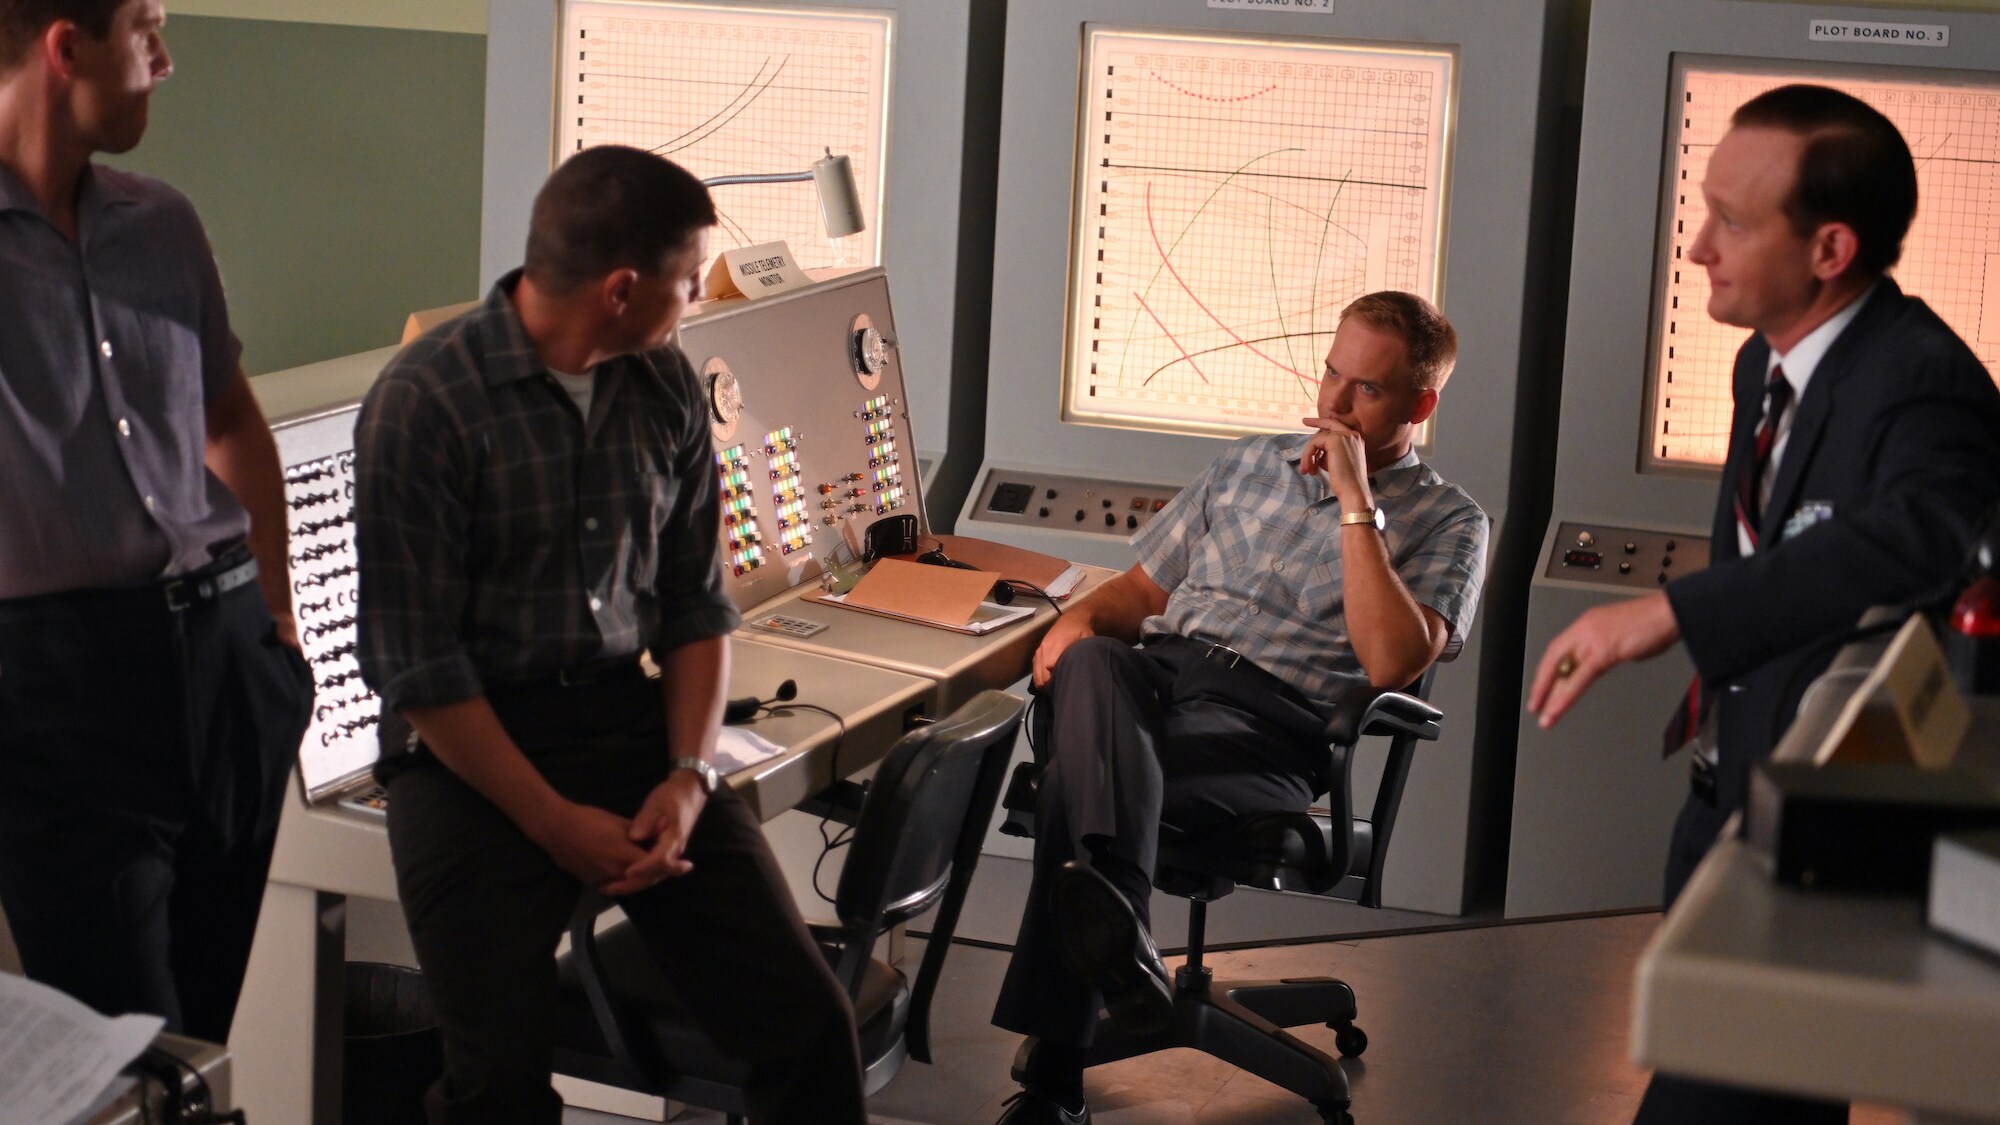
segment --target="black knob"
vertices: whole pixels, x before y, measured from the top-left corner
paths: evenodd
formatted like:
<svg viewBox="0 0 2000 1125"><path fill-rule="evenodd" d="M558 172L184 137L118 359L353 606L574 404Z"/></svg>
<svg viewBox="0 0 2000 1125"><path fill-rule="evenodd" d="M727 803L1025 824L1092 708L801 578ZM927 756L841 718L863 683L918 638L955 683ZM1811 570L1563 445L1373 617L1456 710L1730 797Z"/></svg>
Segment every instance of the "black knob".
<svg viewBox="0 0 2000 1125"><path fill-rule="evenodd" d="M1104 516L1105 525L1108 527L1116 527L1116 516L1108 511Z"/></svg>
<svg viewBox="0 0 2000 1125"><path fill-rule="evenodd" d="M1674 563L1671 554L1663 557L1661 564L1662 568L1668 568Z"/></svg>
<svg viewBox="0 0 2000 1125"><path fill-rule="evenodd" d="M1670 539L1664 543L1665 550L1670 552L1676 549L1677 545L1676 540Z"/></svg>
<svg viewBox="0 0 2000 1125"><path fill-rule="evenodd" d="M1668 580L1668 575L1663 571L1657 575L1657 582L1662 585L1666 584Z"/></svg>
<svg viewBox="0 0 2000 1125"><path fill-rule="evenodd" d="M1628 562L1620 562L1618 567L1620 574L1631 574L1631 564Z"/></svg>
<svg viewBox="0 0 2000 1125"><path fill-rule="evenodd" d="M1078 509L1075 514L1074 518L1077 522L1081 522L1085 517L1085 513L1082 509Z"/></svg>
<svg viewBox="0 0 2000 1125"><path fill-rule="evenodd" d="M1102 501L1102 507L1108 509L1113 506L1113 500L1107 498Z"/></svg>
<svg viewBox="0 0 2000 1125"><path fill-rule="evenodd" d="M1126 519L1126 525L1128 529L1136 529L1138 526L1138 521L1135 515L1128 515Z"/></svg>
<svg viewBox="0 0 2000 1125"><path fill-rule="evenodd" d="M1629 554L1635 554L1637 549L1636 543L1629 541L1624 544L1624 553Z"/></svg>
<svg viewBox="0 0 2000 1125"><path fill-rule="evenodd" d="M1045 519L1049 517L1050 513L1050 509L1045 506L1039 508L1039 517Z"/></svg>
<svg viewBox="0 0 2000 1125"><path fill-rule="evenodd" d="M1057 496L1057 491L1053 488L1047 488L1045 494L1045 499L1055 499Z"/></svg>

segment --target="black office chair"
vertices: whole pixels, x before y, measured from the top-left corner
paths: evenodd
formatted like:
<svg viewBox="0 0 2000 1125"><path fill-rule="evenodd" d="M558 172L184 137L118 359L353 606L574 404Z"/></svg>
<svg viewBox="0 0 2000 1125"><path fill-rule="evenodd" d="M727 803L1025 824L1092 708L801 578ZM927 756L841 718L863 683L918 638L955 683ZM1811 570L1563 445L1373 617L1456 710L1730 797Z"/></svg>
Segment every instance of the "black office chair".
<svg viewBox="0 0 2000 1125"><path fill-rule="evenodd" d="M1242 886L1309 893L1379 908L1381 876L1388 844L1417 743L1438 738L1442 713L1425 702L1435 668L1400 693L1359 685L1338 700L1325 731L1332 759L1330 808L1257 816L1199 834L1162 834L1154 877L1158 889L1189 900L1187 961L1174 974L1174 1019L1166 1031L1136 1036L1101 1017L1086 1062L1092 1066L1175 1047L1191 1047L1221 1059L1306 1098L1329 1124L1352 1125L1348 1080L1338 1061L1282 1029L1318 1022L1335 1030L1335 1046L1343 1057L1360 1056L1369 1041L1356 1021L1356 995L1346 982L1329 978L1217 982L1203 962L1206 905ZM1354 817L1350 798L1355 747L1362 736L1392 736L1371 817ZM1035 765L1020 766L1008 793L1009 825L1022 835L1021 807L1033 809L1032 775ZM1036 1040L1030 1038L1015 1056L1014 1078L1024 1080Z"/></svg>
<svg viewBox="0 0 2000 1125"><path fill-rule="evenodd" d="M984 691L946 718L903 736L884 759L859 806L854 835L835 896L838 925L811 927L854 1006L868 1094L884 1086L909 1056L929 1063L928 1009L1001 787L1025 702L1001 691ZM747 1111L743 1088L749 1068L715 1048L697 1028L627 920L595 934L596 917L614 903L588 891L570 923L571 950L559 959L560 1001L556 1072L724 1112L737 1125ZM939 908L913 988L901 971L872 957L879 936L935 907Z"/></svg>

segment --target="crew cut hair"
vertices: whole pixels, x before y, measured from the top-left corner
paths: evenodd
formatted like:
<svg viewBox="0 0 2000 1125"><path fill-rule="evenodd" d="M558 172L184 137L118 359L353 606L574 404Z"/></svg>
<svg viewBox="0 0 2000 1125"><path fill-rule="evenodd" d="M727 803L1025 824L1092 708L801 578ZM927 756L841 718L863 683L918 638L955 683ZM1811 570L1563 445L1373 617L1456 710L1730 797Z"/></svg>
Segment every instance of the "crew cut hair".
<svg viewBox="0 0 2000 1125"><path fill-rule="evenodd" d="M19 66L36 40L54 23L65 20L74 23L100 41L108 36L115 13L128 0L0 0L0 74L9 73Z"/></svg>
<svg viewBox="0 0 2000 1125"><path fill-rule="evenodd" d="M707 188L682 166L652 153L624 146L604 145L582 150L554 170L533 203L524 269L536 285L555 295L568 295L618 269L631 268L651 278L663 269L669 256L686 246L696 231L717 223L717 213Z"/></svg>
<svg viewBox="0 0 2000 1125"><path fill-rule="evenodd" d="M1431 301L1412 293L1390 290L1367 294L1349 303L1340 314L1342 324L1351 318L1398 337L1405 345L1408 378L1412 389L1437 391L1443 387L1454 367L1458 349L1456 332L1445 316Z"/></svg>
<svg viewBox="0 0 2000 1125"><path fill-rule="evenodd" d="M1824 86L1797 84L1773 89L1741 105L1732 116L1732 126L1779 129L1805 141L1794 187L1783 206L1795 233L1803 239L1828 222L1844 223L1855 232L1859 246L1852 269L1868 276L1884 273L1899 260L1904 238L1917 212L1918 188L1914 160L1902 134L1886 116L1850 94Z"/></svg>

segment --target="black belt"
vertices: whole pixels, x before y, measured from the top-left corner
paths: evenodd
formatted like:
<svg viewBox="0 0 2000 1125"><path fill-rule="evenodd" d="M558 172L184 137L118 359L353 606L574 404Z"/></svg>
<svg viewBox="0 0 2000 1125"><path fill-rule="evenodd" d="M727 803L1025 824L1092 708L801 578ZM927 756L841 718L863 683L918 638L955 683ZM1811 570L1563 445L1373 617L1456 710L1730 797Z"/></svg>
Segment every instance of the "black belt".
<svg viewBox="0 0 2000 1125"><path fill-rule="evenodd" d="M1298 689L1262 667L1252 659L1225 645L1173 634L1147 638L1143 643L1150 648L1167 647L1194 651L1201 659L1218 664L1258 683L1268 690L1275 692L1309 710L1313 709L1312 704Z"/></svg>
<svg viewBox="0 0 2000 1125"><path fill-rule="evenodd" d="M646 675L637 655L579 665L550 674L507 683L505 687L510 690L556 690L582 687L605 683L630 677L642 678Z"/></svg>
<svg viewBox="0 0 2000 1125"><path fill-rule="evenodd" d="M196 570L144 586L77 589L0 601L0 618L29 620L82 612L132 612L162 605L171 613L178 613L198 604L212 602L257 580L258 566L248 547L239 540L224 547L213 560Z"/></svg>
<svg viewBox="0 0 2000 1125"><path fill-rule="evenodd" d="M258 565L247 546L239 545L227 550L213 561L200 569L168 580L161 587L169 611L178 612L198 603L212 601L233 590L255 581L258 575Z"/></svg>
<svg viewBox="0 0 2000 1125"><path fill-rule="evenodd" d="M1716 766L1698 750L1691 756L1690 779L1690 787L1693 797L1712 808L1717 807L1718 798L1717 793Z"/></svg>

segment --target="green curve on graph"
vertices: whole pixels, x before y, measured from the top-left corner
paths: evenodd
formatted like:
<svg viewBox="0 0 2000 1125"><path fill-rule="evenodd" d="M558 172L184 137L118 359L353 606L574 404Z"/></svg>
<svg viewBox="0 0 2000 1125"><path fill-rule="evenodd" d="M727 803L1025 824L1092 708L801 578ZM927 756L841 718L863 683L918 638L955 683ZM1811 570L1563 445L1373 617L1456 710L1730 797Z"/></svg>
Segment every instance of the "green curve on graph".
<svg viewBox="0 0 2000 1125"><path fill-rule="evenodd" d="M1281 336L1285 345L1288 363L1295 369L1299 366L1293 349L1289 332L1285 323L1280 288L1276 269L1274 236L1275 218L1274 212L1275 198L1266 195L1266 209L1267 259L1272 285L1273 300Z"/></svg>
<svg viewBox="0 0 2000 1125"><path fill-rule="evenodd" d="M1295 147L1285 147L1254 157L1221 179L1192 215L1163 255L1162 263L1156 267L1154 273L1139 296L1141 302L1151 295L1151 291L1170 258L1215 197L1239 175L1258 162L1283 153L1306 151ZM1136 331L1136 324L1139 313L1135 308L1125 338L1128 347ZM1125 353L1120 354L1120 378L1122 375Z"/></svg>
<svg viewBox="0 0 2000 1125"><path fill-rule="evenodd" d="M1324 216L1322 230L1314 262L1313 276L1309 291L1313 296L1309 316L1309 330L1312 336L1317 336L1317 284L1320 264L1323 259L1327 234L1330 228L1331 216L1339 197L1352 174L1351 168L1338 179Z"/></svg>

